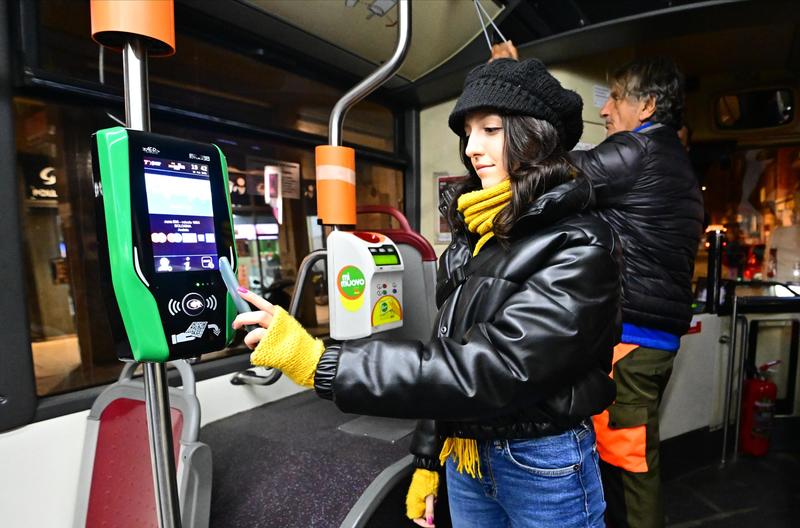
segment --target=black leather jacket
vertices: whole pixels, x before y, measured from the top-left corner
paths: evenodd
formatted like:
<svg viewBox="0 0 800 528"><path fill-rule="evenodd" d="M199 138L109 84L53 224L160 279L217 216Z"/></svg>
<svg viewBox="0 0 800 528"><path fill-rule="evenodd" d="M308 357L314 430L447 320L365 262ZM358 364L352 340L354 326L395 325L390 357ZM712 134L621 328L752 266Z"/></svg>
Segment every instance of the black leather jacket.
<svg viewBox="0 0 800 528"><path fill-rule="evenodd" d="M703 228L703 202L699 186L685 151L674 129L662 124L655 124L639 132L623 132L612 135L591 151L571 151L569 160L593 182L596 196L596 214L612 226L620 237L624 257L623 280L623 321L683 336L688 329L692 315L691 305L693 300L691 285L695 258Z"/></svg>
<svg viewBox="0 0 800 528"><path fill-rule="evenodd" d="M620 335L619 293L620 289L618 243L609 225L593 216L580 214L594 200L588 179L581 177L543 194L514 225L511 246L506 250L492 238L474 259L470 254L475 239L465 234L457 236L440 259L439 286L450 290L441 303L434 335L429 342L370 339L350 341L324 351L315 376L315 387L320 396L330 398L345 412L405 418L425 418L418 427L411 448L417 467L435 468L442 439L448 436L483 439L536 437L559 433L604 410L615 398L614 382L608 377L613 349Z"/></svg>

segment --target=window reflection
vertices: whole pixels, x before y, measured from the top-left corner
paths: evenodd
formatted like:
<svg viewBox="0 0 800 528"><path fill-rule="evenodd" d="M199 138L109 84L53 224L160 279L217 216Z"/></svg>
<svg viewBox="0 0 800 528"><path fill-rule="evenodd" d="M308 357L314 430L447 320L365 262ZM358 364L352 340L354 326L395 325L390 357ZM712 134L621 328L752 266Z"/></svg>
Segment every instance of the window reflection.
<svg viewBox="0 0 800 528"><path fill-rule="evenodd" d="M120 109L60 104L36 99L18 98L14 100L17 145L17 177L22 216L28 313L38 395L50 395L111 382L118 376L121 366L114 353L106 307L98 286L99 274L90 147L91 133L117 124L105 113L121 114ZM161 133L219 145L227 157L237 248L240 258L239 283L286 307L294 289L299 263L311 250L321 247L323 233L316 220L314 150L233 134L198 125L187 126L153 120L153 129ZM359 161L357 167L357 203L362 204L384 203L403 209L403 173L398 170ZM316 335L328 334L327 284L321 264L309 276L309 282L303 292L298 319ZM231 348L203 356L203 362L247 351L239 344ZM386 227L388 219L363 220L362 228Z"/></svg>
<svg viewBox="0 0 800 528"><path fill-rule="evenodd" d="M251 47L240 52L204 41L186 33L179 25L176 29L176 55L165 59L149 60L150 97L153 104L165 104L255 125L284 128L327 137L329 114L345 91L302 76L289 70L266 64L261 53ZM89 2L74 0L48 0L37 4L40 27L38 34L38 67L47 72L83 82L102 83L120 93L123 85L122 62L120 53L104 51L101 64L100 47L91 40ZM394 117L390 109L370 101L361 101L348 112L343 131L343 141L391 152L395 150Z"/></svg>
<svg viewBox="0 0 800 528"><path fill-rule="evenodd" d="M726 231L727 242L723 252L723 278L743 280L776 280L782 282L800 282L800 188L800 146L744 149L720 156L705 171L703 186L705 204L710 224L723 226ZM705 264L697 263L697 271L705 274ZM697 259L707 258L703 250Z"/></svg>

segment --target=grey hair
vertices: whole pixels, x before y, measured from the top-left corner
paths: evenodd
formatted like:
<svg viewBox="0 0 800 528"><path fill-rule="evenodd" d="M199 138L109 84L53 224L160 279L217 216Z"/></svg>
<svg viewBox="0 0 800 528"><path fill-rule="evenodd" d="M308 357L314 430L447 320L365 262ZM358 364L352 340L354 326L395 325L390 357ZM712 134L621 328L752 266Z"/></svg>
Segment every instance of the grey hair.
<svg viewBox="0 0 800 528"><path fill-rule="evenodd" d="M660 57L635 60L615 70L609 79L623 90L622 96L634 98L640 100L651 97L655 98L655 110L650 120L656 123L662 123L671 126L677 130L683 125L684 99L684 79L682 74L675 64L669 59Z"/></svg>

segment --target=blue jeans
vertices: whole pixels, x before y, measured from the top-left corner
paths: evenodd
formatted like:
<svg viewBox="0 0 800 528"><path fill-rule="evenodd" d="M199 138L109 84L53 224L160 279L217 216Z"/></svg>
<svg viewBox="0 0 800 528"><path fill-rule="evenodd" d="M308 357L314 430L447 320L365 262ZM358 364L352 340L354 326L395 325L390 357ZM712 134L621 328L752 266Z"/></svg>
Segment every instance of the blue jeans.
<svg viewBox="0 0 800 528"><path fill-rule="evenodd" d="M600 528L605 527L603 517L606 506L600 477L594 432L590 423L586 422L562 434L532 439L512 440L478 441L482 477L476 478L458 472L451 458L446 463L447 489L451 517L454 528L498 528L502 527L523 528L571 527Z"/></svg>

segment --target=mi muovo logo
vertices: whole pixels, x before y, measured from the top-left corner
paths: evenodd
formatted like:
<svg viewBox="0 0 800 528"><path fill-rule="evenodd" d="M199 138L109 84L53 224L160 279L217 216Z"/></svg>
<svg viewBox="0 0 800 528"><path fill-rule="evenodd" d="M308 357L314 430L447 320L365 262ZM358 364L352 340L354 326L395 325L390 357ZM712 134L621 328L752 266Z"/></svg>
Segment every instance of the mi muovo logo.
<svg viewBox="0 0 800 528"><path fill-rule="evenodd" d="M337 288L340 295L340 300L346 309L354 312L359 310L364 305L364 293L366 289L366 281L363 272L358 268L354 266L346 266L341 269L337 275Z"/></svg>
<svg viewBox="0 0 800 528"><path fill-rule="evenodd" d="M349 299L354 300L362 296L365 290L366 282L363 274L360 269L354 266L346 266L340 270L337 279L338 288L341 295Z"/></svg>

